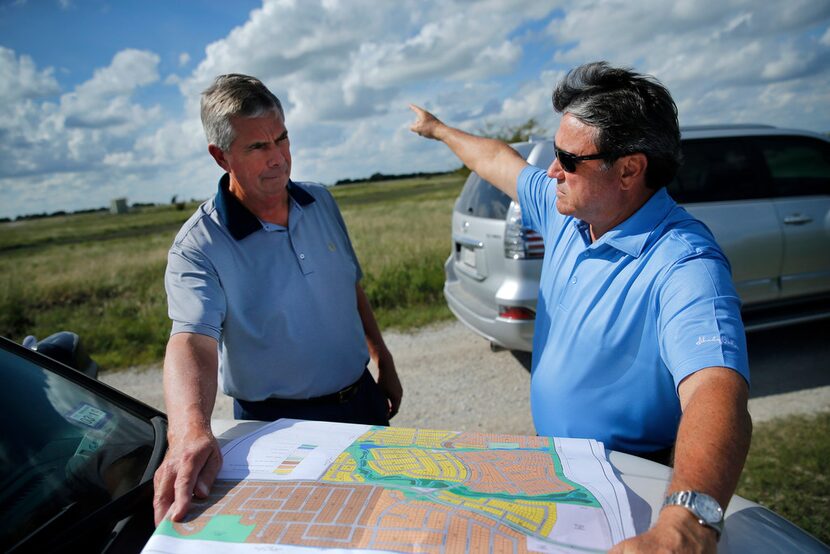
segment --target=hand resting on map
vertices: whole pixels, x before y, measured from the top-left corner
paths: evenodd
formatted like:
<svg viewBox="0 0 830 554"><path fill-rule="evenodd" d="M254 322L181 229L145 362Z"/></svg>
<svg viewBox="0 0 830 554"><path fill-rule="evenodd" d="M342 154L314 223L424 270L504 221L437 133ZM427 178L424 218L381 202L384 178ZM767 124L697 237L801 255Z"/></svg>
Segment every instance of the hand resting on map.
<svg viewBox="0 0 830 554"><path fill-rule="evenodd" d="M154 477L154 519L156 527L167 515L174 521L181 521L190 507L192 497L206 498L222 464L221 452L217 441L209 430L207 433L195 430L170 441L171 447Z"/></svg>

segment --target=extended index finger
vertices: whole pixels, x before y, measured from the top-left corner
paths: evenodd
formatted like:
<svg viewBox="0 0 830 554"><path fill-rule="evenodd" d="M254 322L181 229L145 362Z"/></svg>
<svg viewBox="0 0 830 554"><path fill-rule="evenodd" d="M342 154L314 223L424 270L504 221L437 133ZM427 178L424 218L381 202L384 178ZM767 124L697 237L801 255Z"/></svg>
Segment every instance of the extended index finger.
<svg viewBox="0 0 830 554"><path fill-rule="evenodd" d="M208 456L207 456L200 451L195 453L191 452L185 453L180 460L179 466L177 470L173 486L174 492L174 501L170 511L170 516L173 521L180 521L186 514L190 506L192 497L196 487L197 480L204 466Z"/></svg>
<svg viewBox="0 0 830 554"><path fill-rule="evenodd" d="M416 118L412 125L411 129L414 130L418 125L426 122L432 117L430 113L421 107L414 104L409 104L409 108L416 114Z"/></svg>
<svg viewBox="0 0 830 554"><path fill-rule="evenodd" d="M211 488L222 465L221 451L217 448L210 453L206 462L202 470L197 478L194 493L198 497L203 498L207 497Z"/></svg>
<svg viewBox="0 0 830 554"><path fill-rule="evenodd" d="M154 523L157 527L167 514L174 500L174 495L173 484L175 480L175 473L171 465L164 461L154 474L154 496L153 500L154 518Z"/></svg>

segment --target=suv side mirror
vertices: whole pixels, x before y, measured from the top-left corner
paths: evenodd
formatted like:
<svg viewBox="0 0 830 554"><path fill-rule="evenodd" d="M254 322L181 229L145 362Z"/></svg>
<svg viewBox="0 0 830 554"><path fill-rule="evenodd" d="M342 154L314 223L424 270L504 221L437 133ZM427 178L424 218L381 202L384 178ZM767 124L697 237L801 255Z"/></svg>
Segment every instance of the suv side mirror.
<svg viewBox="0 0 830 554"><path fill-rule="evenodd" d="M38 342L34 337L27 336L22 345L29 348L77 370L93 379L97 379L99 367L97 363L91 359L81 343L80 338L75 332L61 331L50 336Z"/></svg>

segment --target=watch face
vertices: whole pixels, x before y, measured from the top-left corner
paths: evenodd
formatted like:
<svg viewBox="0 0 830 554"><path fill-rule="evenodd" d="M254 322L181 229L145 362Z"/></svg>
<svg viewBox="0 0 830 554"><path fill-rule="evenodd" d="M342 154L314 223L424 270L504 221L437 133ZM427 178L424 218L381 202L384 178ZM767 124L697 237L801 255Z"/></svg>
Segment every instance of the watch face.
<svg viewBox="0 0 830 554"><path fill-rule="evenodd" d="M714 500L706 496L696 495L694 502L694 507L705 521L711 523L720 521L722 517L721 509Z"/></svg>

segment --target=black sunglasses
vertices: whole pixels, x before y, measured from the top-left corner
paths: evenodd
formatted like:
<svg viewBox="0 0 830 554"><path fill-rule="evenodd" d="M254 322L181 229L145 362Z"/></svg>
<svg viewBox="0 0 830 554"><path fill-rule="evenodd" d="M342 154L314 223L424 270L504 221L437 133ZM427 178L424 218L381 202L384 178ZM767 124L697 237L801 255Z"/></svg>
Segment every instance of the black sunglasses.
<svg viewBox="0 0 830 554"><path fill-rule="evenodd" d="M602 159L607 158L607 154L600 153L589 155L578 156L569 152L559 149L554 142L554 150L555 156L559 161L564 171L570 173L574 173L576 170L576 165L584 161Z"/></svg>

